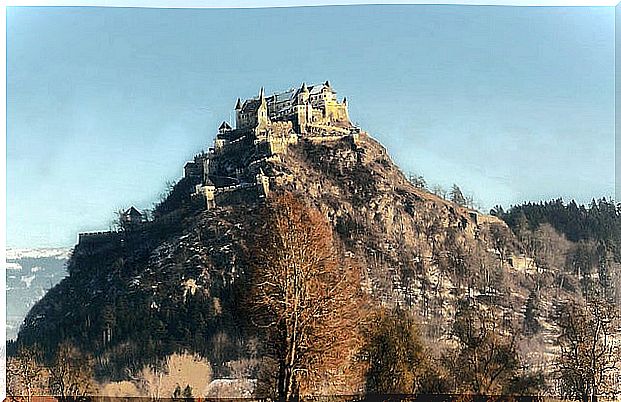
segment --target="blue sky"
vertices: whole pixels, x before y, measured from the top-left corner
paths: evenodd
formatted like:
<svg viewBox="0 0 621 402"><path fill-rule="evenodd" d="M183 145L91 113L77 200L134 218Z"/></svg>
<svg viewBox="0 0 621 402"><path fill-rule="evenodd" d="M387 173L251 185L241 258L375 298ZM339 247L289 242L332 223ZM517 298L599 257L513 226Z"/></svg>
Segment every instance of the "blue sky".
<svg viewBox="0 0 621 402"><path fill-rule="evenodd" d="M417 171L429 181L447 187L456 182L485 208L556 197L575 198L581 202L614 194L614 7L563 7L413 6L348 6L260 9L15 8L7 9L7 243L8 247L72 246L79 231L107 229L117 209L131 205L150 207L165 187L165 181L179 179L185 161L210 144L219 123L229 117L237 97L253 97L262 85L269 92L329 79L340 95L348 97L351 118L384 144L403 171Z"/></svg>

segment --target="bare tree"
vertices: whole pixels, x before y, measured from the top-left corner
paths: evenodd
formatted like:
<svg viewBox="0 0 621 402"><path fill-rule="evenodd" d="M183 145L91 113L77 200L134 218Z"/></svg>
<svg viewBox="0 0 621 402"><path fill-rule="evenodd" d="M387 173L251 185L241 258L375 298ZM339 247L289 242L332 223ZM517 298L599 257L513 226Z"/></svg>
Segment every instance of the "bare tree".
<svg viewBox="0 0 621 402"><path fill-rule="evenodd" d="M351 260L340 258L330 226L320 212L307 206L292 194L288 193L272 199L263 212L265 223L254 240L251 264L251 319L262 334L266 357L272 359L277 395L289 402L310 387L313 380L320 382L327 372L354 356L358 337L357 324L360 312L361 295L359 267Z"/></svg>
<svg viewBox="0 0 621 402"><path fill-rule="evenodd" d="M93 364L92 359L87 356L82 354L76 347L69 343L65 342L58 347L53 364L50 368L49 385L51 392L62 402L84 401L94 392L93 371Z"/></svg>
<svg viewBox="0 0 621 402"><path fill-rule="evenodd" d="M48 374L48 370L41 362L41 353L36 345L28 348L22 346L18 350L16 356L7 358L6 372L7 376L6 391L8 396L16 401L18 397L22 398L25 397L27 402L31 401L33 396L38 396L44 394L46 390L46 382Z"/></svg>
<svg viewBox="0 0 621 402"><path fill-rule="evenodd" d="M477 306L470 300L466 299L460 302L453 327L453 334L460 345L454 360L454 374L461 386L461 390L481 394L497 393L508 387L516 374L519 364L516 348L515 336L508 332L504 333L500 328L499 321L492 309L485 310Z"/></svg>
<svg viewBox="0 0 621 402"><path fill-rule="evenodd" d="M561 332L558 339L560 351L557 361L558 374L560 389L563 396L578 399L584 402L591 402L596 401L598 396L613 392L616 384L613 384L610 374L616 369L620 359L620 351L618 343L614 338L618 333L618 311L614 305L600 300L592 300L585 304L577 302L570 302L560 308L557 320Z"/></svg>
<svg viewBox="0 0 621 402"><path fill-rule="evenodd" d="M431 192L436 195L444 199L447 199L448 193L448 192L445 188L438 184L437 184L432 187Z"/></svg>
<svg viewBox="0 0 621 402"><path fill-rule="evenodd" d="M176 387L188 387L191 390L196 390L196 396L201 397L203 396L202 392L211 381L212 373L212 369L210 363L202 357L196 354L185 352L183 353L177 353L167 356L164 360L152 365L146 366L136 375L132 375L133 382L137 385L137 390L142 394L156 400L171 398L174 394ZM177 397L181 397L181 388Z"/></svg>

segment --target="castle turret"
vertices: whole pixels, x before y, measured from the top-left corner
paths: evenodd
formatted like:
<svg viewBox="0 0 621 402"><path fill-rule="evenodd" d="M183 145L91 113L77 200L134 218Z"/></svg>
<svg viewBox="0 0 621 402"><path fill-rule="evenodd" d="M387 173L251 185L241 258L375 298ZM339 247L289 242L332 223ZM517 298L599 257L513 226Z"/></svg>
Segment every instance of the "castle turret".
<svg viewBox="0 0 621 402"><path fill-rule="evenodd" d="M204 203L205 206L208 210L216 207L216 187L207 174L206 176L205 174L203 183L196 186L193 196L200 197Z"/></svg>
<svg viewBox="0 0 621 402"><path fill-rule="evenodd" d="M219 127L218 132L221 134L223 134L227 132L232 130L232 127L225 121L223 121L221 125Z"/></svg>
<svg viewBox="0 0 621 402"><path fill-rule="evenodd" d="M264 87L262 87L260 89L259 96L259 100L262 104L263 103L265 102Z"/></svg>
<svg viewBox="0 0 621 402"><path fill-rule="evenodd" d="M301 87L297 94L297 99L295 99L296 107L296 121L297 125L296 129L301 133L306 132L306 125L310 120L312 116L312 106L309 101L310 92L304 81Z"/></svg>
<svg viewBox="0 0 621 402"><path fill-rule="evenodd" d="M298 95L297 104L301 105L305 104L308 101L310 92L304 81Z"/></svg>
<svg viewBox="0 0 621 402"><path fill-rule="evenodd" d="M241 119L242 105L241 100L242 99L238 98L235 106L236 118L236 128L241 128L243 124L242 125Z"/></svg>
<svg viewBox="0 0 621 402"><path fill-rule="evenodd" d="M342 103L343 116L346 122L350 122L348 111L348 104L347 99L348 98L344 97Z"/></svg>
<svg viewBox="0 0 621 402"><path fill-rule="evenodd" d="M264 127L270 123L268 115L268 111L266 99L264 93L264 89L262 86L259 93L259 105L257 111L257 127Z"/></svg>

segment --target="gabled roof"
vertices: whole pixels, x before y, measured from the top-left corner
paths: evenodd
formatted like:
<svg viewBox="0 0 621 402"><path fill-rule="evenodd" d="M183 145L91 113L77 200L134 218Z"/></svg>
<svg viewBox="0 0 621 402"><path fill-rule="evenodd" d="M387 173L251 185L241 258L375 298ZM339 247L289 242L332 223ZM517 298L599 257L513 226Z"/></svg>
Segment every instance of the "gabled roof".
<svg viewBox="0 0 621 402"><path fill-rule="evenodd" d="M221 125L219 127L219 131L225 131L232 130L232 127L225 121L223 121Z"/></svg>
<svg viewBox="0 0 621 402"><path fill-rule="evenodd" d="M251 99L244 101L244 102L241 109L243 113L252 113L256 112L261 105L261 101L258 99Z"/></svg>
<svg viewBox="0 0 621 402"><path fill-rule="evenodd" d="M126 211L126 213L136 215L143 215L133 206Z"/></svg>
<svg viewBox="0 0 621 402"><path fill-rule="evenodd" d="M142 213L139 211L133 206L124 212L124 215L134 217L142 217Z"/></svg>
<svg viewBox="0 0 621 402"><path fill-rule="evenodd" d="M286 91L278 93L271 95L267 98L268 102L280 103L281 102L287 101L293 99L297 92L296 90L292 88Z"/></svg>
<svg viewBox="0 0 621 402"><path fill-rule="evenodd" d="M318 94L324 91L325 90L327 90L333 93L336 93L331 87L325 84L321 84L319 85L314 85L310 87L309 87L311 95Z"/></svg>
<svg viewBox="0 0 621 402"><path fill-rule="evenodd" d="M308 86L304 82L300 88L292 88L285 91L272 94L266 98L262 87L258 97L245 100L242 104L239 98L235 109L240 110L244 113L255 113L260 106L263 98L269 103L279 103L287 101L295 102L299 93L306 90L311 94L314 95L318 94L324 91L328 91L336 95L336 92L332 88L328 80L325 83Z"/></svg>

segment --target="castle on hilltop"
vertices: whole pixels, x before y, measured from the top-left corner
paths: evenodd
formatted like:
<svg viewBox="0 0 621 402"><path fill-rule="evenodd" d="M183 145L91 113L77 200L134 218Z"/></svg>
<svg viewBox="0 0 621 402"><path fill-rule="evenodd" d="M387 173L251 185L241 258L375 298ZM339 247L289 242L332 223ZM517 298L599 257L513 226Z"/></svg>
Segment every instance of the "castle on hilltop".
<svg viewBox="0 0 621 402"><path fill-rule="evenodd" d="M335 92L327 80L324 84L307 86L304 82L300 88L292 89L266 97L262 87L258 97L243 102L238 98L235 108L236 116L236 128L240 129L247 128L254 128L258 133L268 130L272 122L280 121L291 122L295 131L301 134L312 133L319 134L327 129L336 127L345 130L351 128L348 114L346 97L341 103L337 101Z"/></svg>
<svg viewBox="0 0 621 402"><path fill-rule="evenodd" d="M232 122L221 122L212 147L196 156L184 166L184 188L188 188L190 200L203 208L212 209L219 205L233 204L267 197L274 185L286 184L293 180L293 175L273 169L273 162L281 162L281 156L286 155L289 147L300 142L321 143L346 139L356 144L360 140L361 130L352 124L349 118L347 98L339 102L329 80L321 84L307 86L304 82L300 87L266 96L262 87L256 97L242 101L239 97L235 106L235 128L231 127ZM115 230L80 233L78 243L95 245L123 241L128 235L140 233L140 229L158 222L146 220L146 216L133 207L121 213L120 220L121 229Z"/></svg>
<svg viewBox="0 0 621 402"><path fill-rule="evenodd" d="M354 126L349 119L348 106L346 98L339 102L329 80L322 84L307 86L304 82L300 87L266 96L262 87L257 97L242 101L239 97L235 106L235 129L226 120L219 126L213 147L206 152L195 156L194 160L187 163L184 168L184 177L196 183L193 198L201 200L208 209L222 203L234 202L251 194L266 198L275 179L264 172L269 167L268 162L279 159L281 154L286 154L288 147L302 141L317 143L349 138L355 142L359 140L360 129Z"/></svg>

